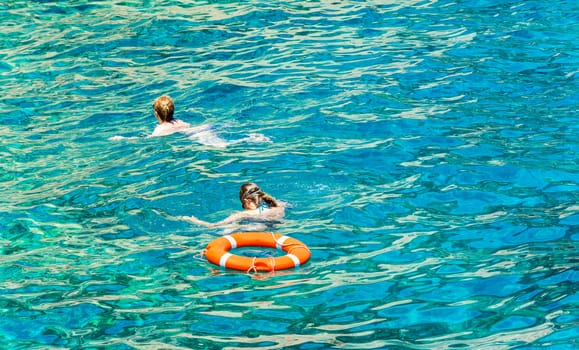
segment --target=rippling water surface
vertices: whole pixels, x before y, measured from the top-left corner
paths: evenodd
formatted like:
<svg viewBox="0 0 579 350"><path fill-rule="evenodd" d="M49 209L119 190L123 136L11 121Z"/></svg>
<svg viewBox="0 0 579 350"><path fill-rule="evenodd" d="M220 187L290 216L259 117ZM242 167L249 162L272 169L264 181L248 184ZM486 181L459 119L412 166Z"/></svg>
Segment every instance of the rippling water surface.
<svg viewBox="0 0 579 350"><path fill-rule="evenodd" d="M579 334L578 290L579 190L578 140L579 8L576 1L320 1L279 3L259 0L243 2L157 1L0 1L0 244L0 342L8 349L220 349L249 348L272 349L573 349ZM208 229L170 218L179 215L194 215L213 222L238 210L237 188L246 181L256 182L272 195L291 204L285 219L268 229L303 240L314 255L301 269L254 275L222 270L200 258L201 251L225 230ZM255 132L271 138L271 143L237 143L224 149L206 146L179 135L146 139L155 126L151 103L162 93L175 99L178 117L193 124L210 124L221 137L235 141ZM116 134L135 138L109 142Z"/></svg>

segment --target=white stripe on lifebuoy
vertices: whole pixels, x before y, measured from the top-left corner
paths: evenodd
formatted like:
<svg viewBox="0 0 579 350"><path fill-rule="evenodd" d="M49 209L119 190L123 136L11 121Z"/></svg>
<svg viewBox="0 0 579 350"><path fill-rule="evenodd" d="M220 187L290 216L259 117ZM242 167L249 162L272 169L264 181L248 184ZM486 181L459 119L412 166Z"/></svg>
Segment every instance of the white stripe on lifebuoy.
<svg viewBox="0 0 579 350"><path fill-rule="evenodd" d="M229 241L231 245L231 249L233 249L237 248L237 243L235 239L230 235L225 235L227 236L223 236Z"/></svg>
<svg viewBox="0 0 579 350"><path fill-rule="evenodd" d="M276 248L281 250L283 247L283 242L291 237L287 236L281 236L276 242Z"/></svg>
<svg viewBox="0 0 579 350"><path fill-rule="evenodd" d="M220 259L220 263L219 261L220 266L225 267L226 267L226 265L227 261L232 254L230 253L225 253Z"/></svg>
<svg viewBox="0 0 579 350"><path fill-rule="evenodd" d="M300 262L298 257L296 255L292 254L287 254L288 257L294 262L294 266L297 267L301 266L300 265Z"/></svg>

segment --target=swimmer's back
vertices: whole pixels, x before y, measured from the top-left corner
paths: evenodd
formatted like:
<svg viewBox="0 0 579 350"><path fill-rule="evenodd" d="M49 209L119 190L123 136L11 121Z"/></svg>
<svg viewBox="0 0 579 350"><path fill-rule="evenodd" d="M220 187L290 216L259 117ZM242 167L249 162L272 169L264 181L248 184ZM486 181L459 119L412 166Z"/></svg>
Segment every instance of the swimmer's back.
<svg viewBox="0 0 579 350"><path fill-rule="evenodd" d="M180 120L176 119L171 122L167 122L157 125L151 136L164 136L169 135L187 128L189 128L192 126L190 124Z"/></svg>

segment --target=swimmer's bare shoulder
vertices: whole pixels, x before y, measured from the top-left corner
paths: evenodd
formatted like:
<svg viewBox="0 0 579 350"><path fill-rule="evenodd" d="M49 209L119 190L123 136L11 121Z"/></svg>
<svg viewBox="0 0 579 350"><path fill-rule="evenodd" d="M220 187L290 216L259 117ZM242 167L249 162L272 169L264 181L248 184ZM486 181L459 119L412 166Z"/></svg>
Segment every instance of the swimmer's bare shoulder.
<svg viewBox="0 0 579 350"><path fill-rule="evenodd" d="M156 126L156 127L151 135L152 137L170 135L177 132L181 131L185 129L191 128L191 125L181 120L176 119L170 122L165 122Z"/></svg>

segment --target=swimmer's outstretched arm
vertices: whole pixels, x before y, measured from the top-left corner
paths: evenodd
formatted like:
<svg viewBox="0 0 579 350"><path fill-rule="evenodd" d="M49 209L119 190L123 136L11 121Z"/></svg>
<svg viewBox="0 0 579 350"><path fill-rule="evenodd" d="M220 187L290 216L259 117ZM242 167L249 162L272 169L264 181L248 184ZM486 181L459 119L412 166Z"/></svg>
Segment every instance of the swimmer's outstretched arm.
<svg viewBox="0 0 579 350"><path fill-rule="evenodd" d="M215 225L216 224L205 221L199 219L193 216L178 216L177 219L190 222L194 224L195 224L208 227L214 227Z"/></svg>
<svg viewBox="0 0 579 350"><path fill-rule="evenodd" d="M153 209L154 212L170 220L177 221L179 220L191 222L191 223L203 226L209 227L213 227L218 225L218 223L212 223L205 221L199 219L194 216L174 216L159 210L155 209Z"/></svg>
<svg viewBox="0 0 579 350"><path fill-rule="evenodd" d="M190 222L194 224L200 225L208 227L218 227L225 226L234 222L237 222L246 219L254 217L255 216L245 214L245 212L239 212L231 215L225 219L218 222L212 223L205 221L199 219L194 216L179 216L178 219Z"/></svg>
<svg viewBox="0 0 579 350"><path fill-rule="evenodd" d="M221 227L226 226L230 224L239 222L244 220L253 219L257 219L261 220L270 221L280 220L284 216L285 212L285 205L273 208L266 211L262 212L258 210L244 211L237 212L231 215L225 219L218 222L212 223L205 221L199 219L193 216L183 216L177 217L178 219L190 222L194 224L200 225L208 227Z"/></svg>

